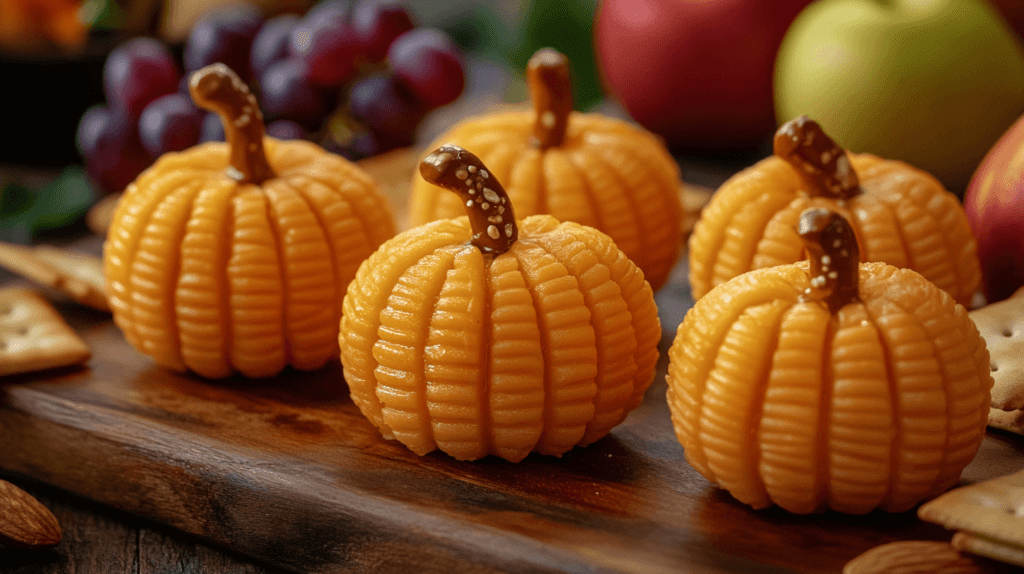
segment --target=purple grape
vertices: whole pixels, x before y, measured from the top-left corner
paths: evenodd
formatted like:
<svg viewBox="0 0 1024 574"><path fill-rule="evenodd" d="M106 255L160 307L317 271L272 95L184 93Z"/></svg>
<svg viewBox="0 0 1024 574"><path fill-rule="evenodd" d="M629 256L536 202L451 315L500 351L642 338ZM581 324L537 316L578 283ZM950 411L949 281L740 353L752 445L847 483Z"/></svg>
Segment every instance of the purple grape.
<svg viewBox="0 0 1024 574"><path fill-rule="evenodd" d="M353 13L351 25L356 34L363 52L369 61L376 62L383 60L391 43L399 36L415 27L414 23L404 4L401 0L363 0L356 7Z"/></svg>
<svg viewBox="0 0 1024 574"><path fill-rule="evenodd" d="M265 114L272 118L284 117L309 126L323 118L327 104L325 94L316 88L307 77L307 69L305 63L295 58L290 58L272 64L261 77L261 105Z"/></svg>
<svg viewBox="0 0 1024 574"><path fill-rule="evenodd" d="M144 148L154 157L158 157L168 152L184 150L195 145L199 141L201 126L205 113L194 105L188 96L176 93L163 96L150 103L143 111L139 121L139 135Z"/></svg>
<svg viewBox="0 0 1024 574"><path fill-rule="evenodd" d="M187 96L191 99L189 86L190 82L190 74L184 74L179 81L176 93L179 93Z"/></svg>
<svg viewBox="0 0 1024 574"><path fill-rule="evenodd" d="M262 25L262 16L257 8L250 6L230 8L209 13L195 24L186 42L183 57L186 71L191 72L213 63L220 62L231 68L245 81L249 81L252 76L249 64L251 43Z"/></svg>
<svg viewBox="0 0 1024 574"><path fill-rule="evenodd" d="M359 159L376 155L397 147L401 147L402 144L387 145L387 143L382 144L372 133L358 133L352 140L349 145L353 158Z"/></svg>
<svg viewBox="0 0 1024 574"><path fill-rule="evenodd" d="M292 31L300 22L300 18L293 14L284 14L267 20L254 38L250 52L250 68L254 77L258 77L273 63L286 58L289 54L289 42Z"/></svg>
<svg viewBox="0 0 1024 574"><path fill-rule="evenodd" d="M432 28L418 28L409 31L396 38L388 50L388 60L396 76L425 104L432 109L452 102L462 93L465 83L464 68L462 58L453 42L443 31Z"/></svg>
<svg viewBox="0 0 1024 574"><path fill-rule="evenodd" d="M355 73L355 61L359 54L358 39L347 23L336 18L333 13L325 13L312 17L308 16L292 30L290 38L290 53L306 62L307 77L316 84L327 87L337 87L349 80Z"/></svg>
<svg viewBox="0 0 1024 574"><path fill-rule="evenodd" d="M107 124L110 112L108 108L100 103L87 109L83 114L79 122L76 133L76 147L83 158L88 158L94 155Z"/></svg>
<svg viewBox="0 0 1024 574"><path fill-rule="evenodd" d="M226 137L223 124L218 114L210 112L205 115L202 121L200 133L200 142L203 143L211 141L225 141Z"/></svg>
<svg viewBox="0 0 1024 574"><path fill-rule="evenodd" d="M416 128L427 111L408 90L394 75L377 74L358 81L352 86L349 96L349 109L374 135L378 148L388 149L413 144Z"/></svg>
<svg viewBox="0 0 1024 574"><path fill-rule="evenodd" d="M83 155L89 175L102 190L108 192L115 192L123 190L145 169L151 164L152 158L143 148L139 140L135 119L124 114L123 110L102 106L95 106L86 111L80 121L76 138L79 149Z"/></svg>
<svg viewBox="0 0 1024 574"><path fill-rule="evenodd" d="M284 119L280 119L270 123L266 129L267 135L275 138L284 140L299 139L306 139L307 135L305 129L300 125L293 121Z"/></svg>
<svg viewBox="0 0 1024 574"><path fill-rule="evenodd" d="M123 114L134 118L138 116L149 102L158 97L176 91L181 73L167 46L154 39L141 37L128 41L116 47L110 54L104 64L103 75L104 91L109 104L121 110Z"/></svg>

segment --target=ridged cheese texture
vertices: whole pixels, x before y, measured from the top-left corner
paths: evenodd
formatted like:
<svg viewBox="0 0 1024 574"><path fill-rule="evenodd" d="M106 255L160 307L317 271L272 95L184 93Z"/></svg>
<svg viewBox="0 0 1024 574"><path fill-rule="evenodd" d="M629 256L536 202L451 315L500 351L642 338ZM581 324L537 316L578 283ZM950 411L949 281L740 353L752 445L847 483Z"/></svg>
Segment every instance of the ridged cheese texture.
<svg viewBox="0 0 1024 574"><path fill-rule="evenodd" d="M114 321L134 347L168 369L192 371L207 378L222 378L238 372L249 377L272 377L287 366L311 371L336 358L341 299L359 264L395 232L394 216L372 179L355 165L308 142L264 139L264 147L276 176L260 185L238 183L225 175L229 149L223 141L203 144L179 153L166 154L127 188L118 204L104 248L104 272Z"/></svg>
<svg viewBox="0 0 1024 574"><path fill-rule="evenodd" d="M861 261L875 261L915 270L966 306L980 287L981 275L976 242L971 232L961 203L933 177L902 162L886 160L870 154L847 154L860 181L863 192L848 200L810 197L794 168L777 156L769 157L735 175L718 189L702 213L689 240L689 277L694 298L699 299L713 287L749 270L796 262L803 259L803 243L796 232L796 223L801 212L810 207L826 207L839 213L853 226L860 244Z"/></svg>
<svg viewBox="0 0 1024 574"><path fill-rule="evenodd" d="M683 213L679 195L681 184L678 165L653 135L628 123L596 114L571 113L564 141L558 146L540 150L532 141L535 114L531 111L511 111L480 116L463 121L438 138L428 149L436 149L440 144L450 143L473 151L504 186L519 217L537 214L550 214L560 221L570 221L598 229L611 237L618 247L639 267L655 291L664 285L681 252ZM417 177L412 182L409 204L410 219L413 225L464 215L465 209L457 196Z"/></svg>
<svg viewBox="0 0 1024 574"><path fill-rule="evenodd" d="M469 242L471 233L467 218L443 220L409 230L388 241L361 266L344 299L340 339L342 363L353 401L386 438L396 439L421 456L438 448L456 459L471 460L493 455L517 462L533 451L554 456L602 438L640 404L654 377L661 331L653 294L641 271L602 233L574 223L561 223L549 216L538 215L519 221L519 238L507 252L487 256Z"/></svg>
<svg viewBox="0 0 1024 574"><path fill-rule="evenodd" d="M876 508L901 513L957 484L962 469L972 460L984 436L993 382L985 343L965 309L916 272L879 263L861 263L860 268L860 301L844 305L834 316L823 303L802 298L809 284L806 264L785 265L746 273L711 290L686 316L669 351L668 398L673 425L688 462L705 477L730 492L738 500L759 509L774 505L799 514L831 510L860 515Z"/></svg>

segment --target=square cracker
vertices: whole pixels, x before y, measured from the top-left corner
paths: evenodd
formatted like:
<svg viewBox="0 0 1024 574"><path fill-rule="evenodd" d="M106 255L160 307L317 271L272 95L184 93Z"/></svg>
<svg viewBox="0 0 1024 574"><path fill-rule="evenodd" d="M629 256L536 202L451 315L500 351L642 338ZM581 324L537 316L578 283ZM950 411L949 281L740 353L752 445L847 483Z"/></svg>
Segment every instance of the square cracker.
<svg viewBox="0 0 1024 574"><path fill-rule="evenodd" d="M1004 411L1000 409L991 408L989 413L988 426L1010 432L1024 435L1024 410Z"/></svg>
<svg viewBox="0 0 1024 574"><path fill-rule="evenodd" d="M62 250L54 247L46 246L31 247L0 242L0 266L5 267L38 285L57 290L79 303L103 311L110 311L105 294L105 285L102 268L102 260L94 256Z"/></svg>
<svg viewBox="0 0 1024 574"><path fill-rule="evenodd" d="M91 355L89 347L42 296L37 290L21 287L0 288L0 375L20 373L82 363L89 359Z"/></svg>
<svg viewBox="0 0 1024 574"><path fill-rule="evenodd" d="M991 407L1007 411L1012 411L1024 408L1024 289L1020 289L1008 299L970 311L969 315L985 340L990 356L993 380Z"/></svg>
<svg viewBox="0 0 1024 574"><path fill-rule="evenodd" d="M1019 471L1004 476L951 490L924 504L918 510L918 516L923 520L944 525L948 529L965 532L976 537L999 542L1006 546L1024 549L1024 471Z"/></svg>
<svg viewBox="0 0 1024 574"><path fill-rule="evenodd" d="M999 541L965 532L957 532L953 537L951 544L957 550L991 558L1006 563L1024 567L1024 547L1017 545L1007 544Z"/></svg>

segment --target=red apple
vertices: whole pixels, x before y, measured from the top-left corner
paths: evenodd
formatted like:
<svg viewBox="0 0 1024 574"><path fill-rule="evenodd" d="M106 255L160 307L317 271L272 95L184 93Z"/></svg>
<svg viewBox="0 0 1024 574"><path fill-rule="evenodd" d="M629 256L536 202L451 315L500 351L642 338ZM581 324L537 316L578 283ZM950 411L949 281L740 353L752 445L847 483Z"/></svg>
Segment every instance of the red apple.
<svg viewBox="0 0 1024 574"><path fill-rule="evenodd" d="M990 0L990 4L994 5L1020 39L1024 40L1024 3L1020 0Z"/></svg>
<svg viewBox="0 0 1024 574"><path fill-rule="evenodd" d="M597 11L594 29L597 57L606 86L636 121L648 129L663 136L672 149L687 152L726 152L753 148L767 140L777 127L773 111L772 78L776 53L789 24L811 0L603 0Z"/></svg>
<svg viewBox="0 0 1024 574"><path fill-rule="evenodd" d="M990 303L1007 298L1024 284L1024 116L1021 116L989 151L973 175L964 198L965 209L973 232L978 242L978 253L981 264L986 298Z"/></svg>

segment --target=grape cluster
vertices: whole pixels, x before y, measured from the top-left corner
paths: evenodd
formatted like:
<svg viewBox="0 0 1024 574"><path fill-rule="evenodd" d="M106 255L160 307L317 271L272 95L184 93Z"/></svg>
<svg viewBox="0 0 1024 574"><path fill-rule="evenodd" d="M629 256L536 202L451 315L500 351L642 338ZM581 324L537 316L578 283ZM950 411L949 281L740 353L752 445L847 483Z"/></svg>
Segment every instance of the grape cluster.
<svg viewBox="0 0 1024 574"><path fill-rule="evenodd" d="M313 6L305 15L284 14L265 19L256 7L235 7L210 13L196 23L185 43L180 63L166 44L149 37L134 38L114 48L104 64L103 81L106 102L86 110L79 123L76 143L95 182L106 191L120 191L164 152L179 151L202 142L225 138L219 117L194 106L188 92L188 74L214 62L225 63L246 81L259 99L270 136L283 139L307 139L354 160L413 143L416 128L428 112L456 100L465 85L464 62L454 42L441 30L418 26L401 0L326 0Z"/></svg>

